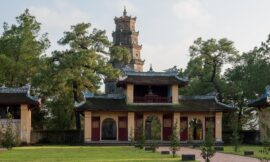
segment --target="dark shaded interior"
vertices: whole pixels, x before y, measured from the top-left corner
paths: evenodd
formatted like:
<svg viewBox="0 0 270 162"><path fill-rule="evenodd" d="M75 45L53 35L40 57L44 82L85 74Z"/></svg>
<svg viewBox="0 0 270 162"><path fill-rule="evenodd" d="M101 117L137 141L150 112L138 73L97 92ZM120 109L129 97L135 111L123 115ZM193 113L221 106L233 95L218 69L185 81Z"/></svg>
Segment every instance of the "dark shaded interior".
<svg viewBox="0 0 270 162"><path fill-rule="evenodd" d="M0 105L0 119L5 119L7 118L7 114L9 113L11 114L13 119L20 119L21 117L20 109L20 105Z"/></svg>

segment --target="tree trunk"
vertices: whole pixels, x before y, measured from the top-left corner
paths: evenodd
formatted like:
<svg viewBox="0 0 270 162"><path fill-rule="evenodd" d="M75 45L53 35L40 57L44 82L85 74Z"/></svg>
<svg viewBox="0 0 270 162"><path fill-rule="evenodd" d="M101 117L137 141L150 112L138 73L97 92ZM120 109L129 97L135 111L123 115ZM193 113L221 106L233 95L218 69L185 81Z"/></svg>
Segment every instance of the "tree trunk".
<svg viewBox="0 0 270 162"><path fill-rule="evenodd" d="M73 82L73 97L74 101L78 103L79 101L79 99L77 91L78 87L76 82L74 80ZM80 117L80 113L75 111L76 124L76 128L77 130L81 130L81 124Z"/></svg>

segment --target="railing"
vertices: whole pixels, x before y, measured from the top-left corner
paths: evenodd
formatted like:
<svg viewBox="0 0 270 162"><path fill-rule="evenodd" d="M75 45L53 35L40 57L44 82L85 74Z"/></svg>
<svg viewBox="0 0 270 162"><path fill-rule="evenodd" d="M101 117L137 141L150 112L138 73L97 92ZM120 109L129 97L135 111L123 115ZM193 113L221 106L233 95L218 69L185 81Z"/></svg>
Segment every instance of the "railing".
<svg viewBox="0 0 270 162"><path fill-rule="evenodd" d="M172 103L172 97L168 97L152 96L145 96L141 97L137 96L134 96L134 103Z"/></svg>

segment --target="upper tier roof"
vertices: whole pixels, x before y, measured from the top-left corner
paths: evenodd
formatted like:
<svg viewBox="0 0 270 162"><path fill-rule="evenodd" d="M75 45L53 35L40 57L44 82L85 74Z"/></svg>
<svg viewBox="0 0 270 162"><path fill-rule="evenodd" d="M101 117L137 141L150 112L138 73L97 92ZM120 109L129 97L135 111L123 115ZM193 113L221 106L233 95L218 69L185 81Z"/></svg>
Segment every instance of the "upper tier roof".
<svg viewBox="0 0 270 162"><path fill-rule="evenodd" d="M26 104L35 106L39 105L39 103L38 99L30 95L30 90L31 86L29 85L25 85L27 86L19 87L0 87L0 104L5 105L23 104Z"/></svg>
<svg viewBox="0 0 270 162"><path fill-rule="evenodd" d="M90 96L92 97L87 97L85 101L75 106L77 112L78 111L86 111L84 110L93 111L121 111L128 112L126 111L137 112L149 112L154 111L175 112L223 112L235 110L234 108L228 105L218 102L218 101L215 96L179 96L179 104L127 104L126 102L126 98L123 96Z"/></svg>
<svg viewBox="0 0 270 162"><path fill-rule="evenodd" d="M155 72L153 71L143 72L125 71L125 76L119 79L118 83L117 84L118 86L122 86L128 84L150 85L170 85L177 84L181 86L183 86L187 85L188 81L188 79L187 78L179 77L177 72Z"/></svg>

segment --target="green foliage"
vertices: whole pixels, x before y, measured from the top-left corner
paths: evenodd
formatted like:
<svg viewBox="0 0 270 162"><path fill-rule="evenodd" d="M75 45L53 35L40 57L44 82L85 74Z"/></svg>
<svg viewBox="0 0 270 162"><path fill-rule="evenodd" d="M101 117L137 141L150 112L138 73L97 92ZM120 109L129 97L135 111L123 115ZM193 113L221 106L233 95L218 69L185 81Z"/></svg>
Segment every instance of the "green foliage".
<svg viewBox="0 0 270 162"><path fill-rule="evenodd" d="M108 62L112 63L113 67L120 68L124 66L125 65L129 64L131 60L131 55L129 51L130 50L124 47L118 46L114 46L110 48L110 61Z"/></svg>
<svg viewBox="0 0 270 162"><path fill-rule="evenodd" d="M73 108L75 103L83 102L83 97L82 92L87 91L96 93L102 84L102 80L107 79L114 79L118 78L120 74L120 70L113 68L113 64L109 62L110 59L122 61L128 62L125 57L126 53L125 49L121 50L119 47L111 48L112 53L105 52L111 47L111 45L106 35L105 31L96 29L90 30L91 24L87 23L80 23L71 27L71 31L64 32L64 36L58 41L59 44L69 48L62 51L54 51L51 57L45 58L42 62L44 66L40 71L39 75L35 78L34 83L39 87L40 93L44 95L44 105L52 114L52 118L49 119L49 128L68 129L74 128L74 120L76 117L76 125L77 129L80 129L80 124L79 113L75 116ZM116 55L115 50L123 53ZM118 60L118 56L122 56Z"/></svg>
<svg viewBox="0 0 270 162"><path fill-rule="evenodd" d="M158 147L158 142L160 141L161 137L161 124L159 120L156 116L151 116L147 119L151 121L151 133L149 132L146 133L150 133L150 135L148 134L147 136L149 139L150 146L152 149L154 153Z"/></svg>
<svg viewBox="0 0 270 162"><path fill-rule="evenodd" d="M173 132L170 138L170 150L172 151L173 157L175 157L176 151L180 150L180 142L178 133L177 128L178 128L177 123L178 122L175 122L173 128Z"/></svg>
<svg viewBox="0 0 270 162"><path fill-rule="evenodd" d="M205 94L214 91L220 93L221 91L221 86L222 82L221 75L221 69L224 64L230 63L235 61L238 56L238 52L235 48L233 42L228 40L225 38L219 40L211 39L205 41L199 38L193 42L195 43L190 46L190 56L191 58L185 71L184 70L184 75L186 75L190 78L190 82L186 89L182 90L184 94L192 95Z"/></svg>
<svg viewBox="0 0 270 162"><path fill-rule="evenodd" d="M263 162L267 162L268 160L267 156L270 152L270 128L263 122L259 123L261 124L261 126L265 133L264 132L263 143L262 141L263 148L260 150L259 151L260 153L265 155L265 156L260 158L260 161Z"/></svg>
<svg viewBox="0 0 270 162"><path fill-rule="evenodd" d="M234 151L237 152L238 152L241 144L241 138L239 132L239 124L240 126L239 122L238 124L236 120L232 120L234 121L233 123L235 124L232 124L231 123L233 132L231 138L231 143L232 143L234 147Z"/></svg>
<svg viewBox="0 0 270 162"><path fill-rule="evenodd" d="M136 141L139 148L142 149L143 149L145 145L146 139L143 127L143 124L141 124L136 130L137 137Z"/></svg>
<svg viewBox="0 0 270 162"><path fill-rule="evenodd" d="M11 150L13 146L14 147L16 143L15 142L15 136L13 132L13 130L14 130L12 125L13 121L12 116L9 112L7 115L7 127L3 135L2 144L2 146L10 150L10 148Z"/></svg>
<svg viewBox="0 0 270 162"><path fill-rule="evenodd" d="M213 128L212 124L211 123L208 127L208 130L206 136L205 141L202 147L201 148L201 155L205 160L206 162L210 162L210 158L214 156L215 152L214 145L215 140L213 136L212 128Z"/></svg>
<svg viewBox="0 0 270 162"><path fill-rule="evenodd" d="M49 46L49 41L46 34L40 35L40 28L41 24L36 21L35 17L30 14L27 8L20 16L16 17L17 24L14 24L10 26L5 22L3 26L4 30L2 35L0 38L0 85L4 84L8 86L21 86L31 82L33 77L35 76L38 71L39 67L39 60L42 55Z"/></svg>

